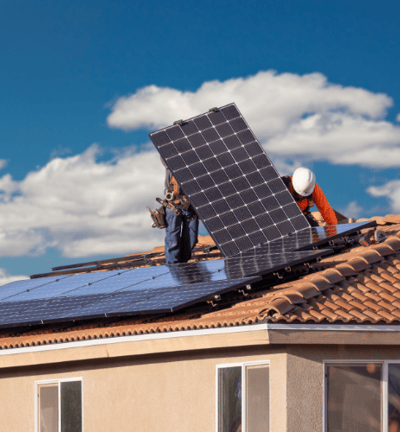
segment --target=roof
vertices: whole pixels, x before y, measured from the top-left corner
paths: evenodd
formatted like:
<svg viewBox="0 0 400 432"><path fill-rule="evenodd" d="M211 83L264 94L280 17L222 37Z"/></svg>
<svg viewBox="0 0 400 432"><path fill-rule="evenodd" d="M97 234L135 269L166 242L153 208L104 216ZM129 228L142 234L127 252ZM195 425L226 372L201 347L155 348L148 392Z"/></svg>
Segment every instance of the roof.
<svg viewBox="0 0 400 432"><path fill-rule="evenodd" d="M262 323L345 324L394 324L400 322L400 215L389 215L370 219L376 221L380 230L384 231L387 237L383 243L344 249L336 254L325 257L313 267L311 274L295 276L289 281L272 285L246 296L236 293L223 300L217 309L205 304L190 307L182 312L162 316L156 315L127 319L102 319L84 324L62 324L11 333L7 331L0 336L0 349L5 349L95 339L165 332L247 325ZM363 218L357 222L368 220Z"/></svg>

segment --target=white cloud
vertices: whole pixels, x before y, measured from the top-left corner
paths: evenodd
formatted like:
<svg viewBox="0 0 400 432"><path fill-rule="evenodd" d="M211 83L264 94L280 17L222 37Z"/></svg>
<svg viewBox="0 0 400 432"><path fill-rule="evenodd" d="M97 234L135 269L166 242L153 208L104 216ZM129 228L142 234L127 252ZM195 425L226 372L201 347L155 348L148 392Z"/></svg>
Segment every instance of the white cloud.
<svg viewBox="0 0 400 432"><path fill-rule="evenodd" d="M361 216L364 211L364 209L355 201L351 201L345 208L341 209L339 209L339 212L348 218L352 218L357 219Z"/></svg>
<svg viewBox="0 0 400 432"><path fill-rule="evenodd" d="M0 170L4 168L7 164L7 161L4 159L0 159Z"/></svg>
<svg viewBox="0 0 400 432"><path fill-rule="evenodd" d="M39 171L29 173L22 181L14 181L8 173L0 178L0 256L20 256L30 254L40 255L49 247L58 248L66 257L80 257L96 254L122 254L148 250L163 243L163 231L151 228L151 220L146 206L158 207L155 197L163 194L164 169L156 152L145 151L140 153L129 152L121 154L106 162L98 162L99 147L94 145L81 154L70 157L53 159Z"/></svg>
<svg viewBox="0 0 400 432"><path fill-rule="evenodd" d="M196 92L185 92L170 88L161 88L153 85L141 89L131 95L117 99L107 120L110 126L126 130L141 128L156 129L172 124L175 119L186 119L206 111L213 106L221 106L228 103L235 102L269 155L275 161L280 159L285 163L291 163L295 160L308 162L322 160L337 164L356 164L373 167L391 167L400 165L400 127L384 120L387 109L393 105L392 101L386 94L376 94L360 88L345 87L327 82L326 77L318 73L301 76L287 73L277 74L270 70L253 76L228 80L224 82L214 81L204 83Z"/></svg>
<svg viewBox="0 0 400 432"><path fill-rule="evenodd" d="M385 197L390 201L391 207L394 212L400 213L400 180L392 180L381 186L373 186L368 188L367 191L370 194L375 197Z"/></svg>
<svg viewBox="0 0 400 432"><path fill-rule="evenodd" d="M400 113L399 113L396 118L397 121L400 122Z"/></svg>
<svg viewBox="0 0 400 432"><path fill-rule="evenodd" d="M29 279L29 277L25 275L13 276L9 275L4 268L0 268L0 286L2 286L12 282L20 280Z"/></svg>

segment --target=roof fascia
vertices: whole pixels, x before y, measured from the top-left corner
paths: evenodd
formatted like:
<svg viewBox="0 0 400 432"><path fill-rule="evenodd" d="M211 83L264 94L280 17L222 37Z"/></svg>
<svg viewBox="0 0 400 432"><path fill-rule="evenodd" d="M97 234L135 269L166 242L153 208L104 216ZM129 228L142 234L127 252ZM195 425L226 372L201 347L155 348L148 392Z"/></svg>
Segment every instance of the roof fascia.
<svg viewBox="0 0 400 432"><path fill-rule="evenodd" d="M292 324L261 323L253 325L169 332L86 340L6 349L0 350L0 368L14 367L48 363L58 363L68 361L76 361L93 359L179 352L195 350L203 350L252 346L288 344L353 345L400 345L400 325L366 325Z"/></svg>

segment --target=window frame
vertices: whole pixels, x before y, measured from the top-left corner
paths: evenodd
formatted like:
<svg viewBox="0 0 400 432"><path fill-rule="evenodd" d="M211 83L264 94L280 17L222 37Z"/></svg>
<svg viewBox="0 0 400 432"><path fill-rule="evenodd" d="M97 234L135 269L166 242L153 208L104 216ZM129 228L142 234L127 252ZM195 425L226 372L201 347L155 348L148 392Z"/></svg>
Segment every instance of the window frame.
<svg viewBox="0 0 400 432"><path fill-rule="evenodd" d="M390 360L374 359L364 360L366 359L358 360L348 360L342 359L336 360L323 360L323 365L323 432L327 432L328 428L327 419L328 421L327 408L328 397L327 366L332 365L342 365L347 366L353 364L361 364L376 363L382 365L382 374L381 389L382 393L381 406L382 419L381 430L383 432L389 432L388 423L388 382L389 364L400 364L400 360Z"/></svg>
<svg viewBox="0 0 400 432"><path fill-rule="evenodd" d="M75 377L71 378L65 378L55 379L41 380L35 381L34 386L35 403L34 405L35 413L34 417L35 425L35 432L39 432L39 411L40 407L39 402L39 387L43 385L57 385L58 393L58 414L59 412L58 421L58 430L61 431L61 383L66 382L73 382L80 381L81 385L81 402L82 424L82 432L84 431L84 412L83 408L84 404L83 397L83 381L82 377Z"/></svg>
<svg viewBox="0 0 400 432"><path fill-rule="evenodd" d="M216 432L218 432L219 422L219 370L224 368L241 367L241 382L242 406L241 410L242 422L242 432L247 432L246 416L247 406L246 379L246 367L251 366L263 365L268 366L269 372L268 388L269 396L269 424L268 426L271 431L271 372L270 360L261 360L257 361L252 361L240 362L221 364L216 365L216 370L215 379L216 384L215 388L216 406L216 411L215 428Z"/></svg>

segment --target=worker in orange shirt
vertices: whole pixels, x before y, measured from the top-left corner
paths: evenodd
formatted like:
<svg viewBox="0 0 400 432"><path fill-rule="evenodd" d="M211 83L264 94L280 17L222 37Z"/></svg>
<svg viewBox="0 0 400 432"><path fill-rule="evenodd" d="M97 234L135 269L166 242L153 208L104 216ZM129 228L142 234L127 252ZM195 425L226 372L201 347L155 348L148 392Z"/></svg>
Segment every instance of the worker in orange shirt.
<svg viewBox="0 0 400 432"><path fill-rule="evenodd" d="M311 214L309 209L315 204L324 220L324 221L330 225L337 225L338 222L334 211L325 196L322 190L315 181L315 175L311 170L301 167L296 169L292 177L286 176L282 178L297 203L307 218L311 226L318 226L318 224Z"/></svg>

